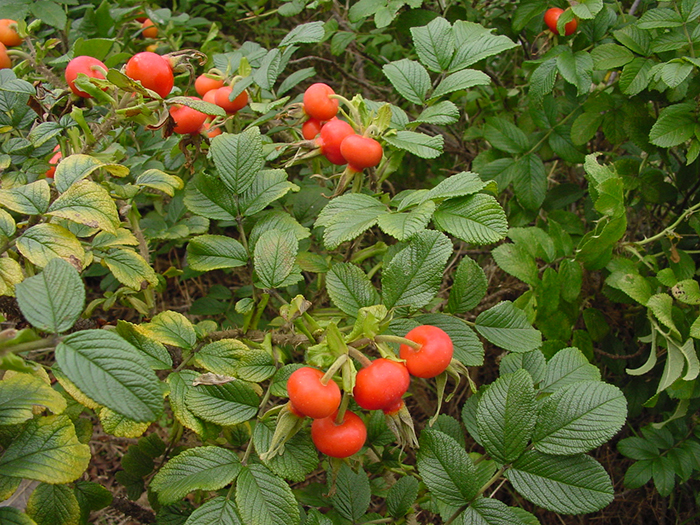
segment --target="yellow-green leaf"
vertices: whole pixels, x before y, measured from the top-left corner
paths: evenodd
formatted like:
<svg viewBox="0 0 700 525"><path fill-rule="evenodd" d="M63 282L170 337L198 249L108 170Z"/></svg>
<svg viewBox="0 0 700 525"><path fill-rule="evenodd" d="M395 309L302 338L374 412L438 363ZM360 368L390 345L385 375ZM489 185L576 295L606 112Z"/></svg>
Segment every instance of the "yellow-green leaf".
<svg viewBox="0 0 700 525"><path fill-rule="evenodd" d="M80 507L77 499L72 489L65 485L40 484L32 493L28 499L26 513L39 525L79 525L80 513Z"/></svg>
<svg viewBox="0 0 700 525"><path fill-rule="evenodd" d="M147 288L151 285L157 284L158 280L155 272L149 264L137 252L123 248L111 248L106 251L97 255L101 257L116 279L124 285L137 290L142 290Z"/></svg>
<svg viewBox="0 0 700 525"><path fill-rule="evenodd" d="M0 258L0 296L15 296L14 286L23 280L24 276L20 265L14 260L7 257Z"/></svg>
<svg viewBox="0 0 700 525"><path fill-rule="evenodd" d="M147 430L151 423L147 422L137 422L113 411L105 407L100 410L99 415L103 430L107 433L118 437L129 438L135 438L140 436Z"/></svg>
<svg viewBox="0 0 700 525"><path fill-rule="evenodd" d="M38 215L44 213L48 208L50 200L50 188L46 180L42 179L32 183L20 186L7 190L0 190L0 204L11 210L22 214L31 215Z"/></svg>
<svg viewBox="0 0 700 525"><path fill-rule="evenodd" d="M64 398L39 378L28 374L17 374L9 378L4 378L0 383L0 425L9 425L21 423L33 417L33 406L38 405L46 407L55 414L61 414L65 409L67 404Z"/></svg>
<svg viewBox="0 0 700 525"><path fill-rule="evenodd" d="M54 180L56 187L60 193L64 192L74 183L87 177L96 170L104 165L97 159L88 155L80 154L74 154L65 158L58 164L54 176Z"/></svg>
<svg viewBox="0 0 700 525"><path fill-rule="evenodd" d="M79 270L82 270L85 257L84 249L76 236L65 228L52 224L42 223L29 228L17 241L16 245L21 254L38 267L43 267L52 259L58 257L65 259Z"/></svg>
<svg viewBox="0 0 700 525"><path fill-rule="evenodd" d="M136 183L137 186L149 187L163 192L172 197L176 190L182 189L184 185L182 179L176 176L170 175L158 169L149 169L144 172L137 178Z"/></svg>
<svg viewBox="0 0 700 525"><path fill-rule="evenodd" d="M48 214L66 219L95 228L99 228L108 232L115 234L120 224L117 208L115 203L107 191L100 185L91 181L83 180L72 185L50 206Z"/></svg>

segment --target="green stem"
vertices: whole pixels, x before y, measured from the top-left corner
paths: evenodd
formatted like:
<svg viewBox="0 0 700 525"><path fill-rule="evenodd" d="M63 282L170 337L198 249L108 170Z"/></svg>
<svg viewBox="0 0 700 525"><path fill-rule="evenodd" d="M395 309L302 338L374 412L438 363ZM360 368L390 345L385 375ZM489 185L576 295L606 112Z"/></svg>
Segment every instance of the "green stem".
<svg viewBox="0 0 700 525"><path fill-rule="evenodd" d="M55 347L62 340L56 335L36 341L32 341L11 346L7 346L0 350L0 355L11 352L17 354L30 351L39 350Z"/></svg>
<svg viewBox="0 0 700 525"><path fill-rule="evenodd" d="M362 131L362 122L361 117L358 111L352 103L348 99L341 95L337 94L329 95L329 97L336 99L343 103L350 111L350 117L353 122L360 132Z"/></svg>
<svg viewBox="0 0 700 525"><path fill-rule="evenodd" d="M630 244L639 245L639 246L648 244L654 242L663 238L675 230L675 228L681 224L685 219L691 215L696 211L700 209L700 203L698 203L684 211L673 224L672 224L659 233L653 236L640 241L630 243Z"/></svg>
<svg viewBox="0 0 700 525"><path fill-rule="evenodd" d="M344 421L344 417L348 407L349 403L349 396L347 392L344 392L335 420L336 424L340 424Z"/></svg>
<svg viewBox="0 0 700 525"><path fill-rule="evenodd" d="M404 337L386 334L375 336L375 341L380 342L392 343L403 344L408 346L416 350L420 350L423 346L419 343L411 340Z"/></svg>
<svg viewBox="0 0 700 525"><path fill-rule="evenodd" d="M267 305L269 301L270 295L266 293L263 293L258 304L256 308L255 313L251 321L250 326L253 329L257 329L258 324ZM247 327L245 331L247 333Z"/></svg>

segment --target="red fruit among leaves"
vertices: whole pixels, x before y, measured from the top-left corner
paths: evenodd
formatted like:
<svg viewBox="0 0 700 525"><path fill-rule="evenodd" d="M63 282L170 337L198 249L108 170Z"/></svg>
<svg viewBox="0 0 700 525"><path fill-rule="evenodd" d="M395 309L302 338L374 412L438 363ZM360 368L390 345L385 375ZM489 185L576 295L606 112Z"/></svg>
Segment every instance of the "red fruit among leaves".
<svg viewBox="0 0 700 525"><path fill-rule="evenodd" d="M11 47L18 46L22 43L23 39L20 37L15 28L9 26L14 25L16 26L17 22L11 19L0 19L0 42L6 46Z"/></svg>
<svg viewBox="0 0 700 525"><path fill-rule="evenodd" d="M345 138L341 144L340 149L341 154L347 162L350 168L356 171L361 171L366 168L377 166L382 159L383 151L381 144L373 138L356 135L350 135Z"/></svg>
<svg viewBox="0 0 700 525"><path fill-rule="evenodd" d="M338 100L329 97L335 93L332 88L324 83L314 83L304 92L303 101L304 111L312 118L322 121L329 120L336 116L338 109Z"/></svg>
<svg viewBox="0 0 700 525"><path fill-rule="evenodd" d="M304 122L302 126L302 136L307 140L312 140L320 133L323 123L317 119L310 118Z"/></svg>
<svg viewBox="0 0 700 525"><path fill-rule="evenodd" d="M194 83L195 89L198 94L203 97L210 91L223 87L224 83L224 79L214 79L209 77L205 75L201 75L197 77Z"/></svg>
<svg viewBox="0 0 700 525"><path fill-rule="evenodd" d="M233 90L230 86L224 86L217 89L215 93L215 103L222 108L229 114L234 114L247 105L248 101L248 95L246 91L241 92L233 101L230 100L230 96Z"/></svg>
<svg viewBox="0 0 700 525"><path fill-rule="evenodd" d="M7 53L7 49L5 45L0 42L0 69L4 69L12 67L11 59Z"/></svg>
<svg viewBox="0 0 700 525"><path fill-rule="evenodd" d="M357 373L353 396L359 406L368 410L389 410L402 400L401 398L408 388L410 383L409 371L403 363L383 358L374 360L369 366L362 369Z"/></svg>
<svg viewBox="0 0 700 525"><path fill-rule="evenodd" d="M550 8L545 12L544 19L545 22L548 27L554 34L559 35L559 32L557 28L557 24L560 17L564 12L564 10L559 8ZM575 18L569 22L565 26L565 35L568 36L574 33L577 27L578 22Z"/></svg>
<svg viewBox="0 0 700 525"><path fill-rule="evenodd" d="M153 91L164 98L171 92L174 84L174 78L172 69L168 60L155 53L147 51L135 54L126 64L125 69L125 74L129 77L134 80L140 81L144 87Z"/></svg>
<svg viewBox="0 0 700 525"><path fill-rule="evenodd" d="M334 118L322 126L319 137L316 140L316 144L320 147L321 153L332 163L338 165L342 165L346 164L346 160L342 155L340 149L341 144L345 138L355 133L352 127L347 122Z"/></svg>
<svg viewBox="0 0 700 525"><path fill-rule="evenodd" d="M287 389L290 401L297 411L314 419L325 418L337 411L341 400L341 393L337 384L331 380L325 385L320 381L325 374L320 370L309 367L303 367L294 371L287 380Z"/></svg>
<svg viewBox="0 0 700 525"><path fill-rule="evenodd" d="M189 134L198 133L204 125L207 115L195 109L182 105L178 105L169 107L169 111L171 116L175 122L174 132L180 134ZM190 97L196 100L201 100L194 97Z"/></svg>
<svg viewBox="0 0 700 525"><path fill-rule="evenodd" d="M65 71L65 79L73 93L84 98L91 98L91 95L79 89L75 85L75 81L80 73L84 74L92 78L105 79L104 71L107 71L107 66L99 60L90 56L79 56L72 59L68 64Z"/></svg>
<svg viewBox="0 0 700 525"><path fill-rule="evenodd" d="M313 443L319 451L331 457L342 458L348 457L356 453L361 449L365 442L367 437L367 430L365 425L361 418L352 412L346 410L342 424L337 424L335 421L336 414L331 415L330 417L314 420L311 427L311 435Z"/></svg>
<svg viewBox="0 0 700 525"><path fill-rule="evenodd" d="M405 344L400 345L400 357L406 361L406 367L411 375L423 378L432 378L443 372L451 362L453 355L453 343L448 334L438 327L430 325L421 325L408 332L405 338L420 344L420 349L415 349Z"/></svg>

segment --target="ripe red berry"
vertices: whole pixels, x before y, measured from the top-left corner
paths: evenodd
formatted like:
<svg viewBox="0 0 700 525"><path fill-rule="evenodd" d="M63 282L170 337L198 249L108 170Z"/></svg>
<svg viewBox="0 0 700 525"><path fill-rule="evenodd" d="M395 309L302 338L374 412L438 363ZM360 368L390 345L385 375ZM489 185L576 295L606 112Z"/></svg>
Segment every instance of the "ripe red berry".
<svg viewBox="0 0 700 525"><path fill-rule="evenodd" d="M125 70L125 74L129 77L134 80L140 81L145 88L150 89L162 97L166 97L172 89L174 84L174 78L172 69L169 61L156 53L145 51L135 55L126 63Z"/></svg>
<svg viewBox="0 0 700 525"><path fill-rule="evenodd" d="M347 122L334 118L322 126L319 137L316 140L316 144L320 147L321 153L332 163L338 165L342 165L346 164L346 160L342 155L340 149L341 143L346 137L355 133L352 127Z"/></svg>
<svg viewBox="0 0 700 525"><path fill-rule="evenodd" d="M405 344L400 345L400 357L406 361L406 366L410 374L417 377L430 378L437 376L445 370L450 363L453 356L453 344L448 334L438 327L429 325L423 325L415 328L407 333L405 338L420 344L420 349L415 349Z"/></svg>
<svg viewBox="0 0 700 525"><path fill-rule="evenodd" d="M304 122L302 126L302 136L307 140L311 140L315 138L319 134L322 127L322 122L314 118L310 118Z"/></svg>
<svg viewBox="0 0 700 525"><path fill-rule="evenodd" d="M326 418L338 409L341 399L341 393L337 384L331 380L325 385L320 381L325 374L320 370L309 367L303 367L294 371L287 380L287 389L290 401L297 411L313 419Z"/></svg>
<svg viewBox="0 0 700 525"><path fill-rule="evenodd" d="M12 63L10 58L7 53L7 49L5 45L0 41L0 69L12 68Z"/></svg>
<svg viewBox="0 0 700 525"><path fill-rule="evenodd" d="M340 148L341 154L347 162L350 168L356 171L361 171L365 168L373 167L379 164L382 158L383 152L382 146L379 142L372 138L359 135L348 135L342 142Z"/></svg>
<svg viewBox="0 0 700 525"><path fill-rule="evenodd" d="M361 449L365 442L367 437L367 430L365 425L361 418L352 412L346 411L344 415L344 419L342 423L336 424L335 420L336 414L332 414L330 417L314 420L311 427L311 435L313 443L319 451L331 457L342 458L348 457L356 453Z"/></svg>
<svg viewBox="0 0 700 525"><path fill-rule="evenodd" d="M207 117L206 114L184 105L175 105L168 108L171 116L175 122L174 132L180 134L189 134L198 133L204 124ZM189 97L196 100L201 100L195 97Z"/></svg>
<svg viewBox="0 0 700 525"><path fill-rule="evenodd" d="M371 410L389 409L401 401L401 398L408 388L410 383L409 371L403 363L383 358L374 360L369 366L362 369L357 373L353 396L358 405L364 409Z"/></svg>
<svg viewBox="0 0 700 525"><path fill-rule="evenodd" d="M546 11L544 16L544 20L550 31L557 35L559 35L557 28L558 21L560 17L564 12L564 10L557 8L551 8ZM565 24L565 35L568 36L574 33L577 27L578 22L576 18Z"/></svg>
<svg viewBox="0 0 700 525"><path fill-rule="evenodd" d="M303 98L303 104L305 112L311 117L321 121L329 120L336 116L338 109L338 100L328 97L335 93L331 87L324 83L314 83L305 92Z"/></svg>
<svg viewBox="0 0 700 525"><path fill-rule="evenodd" d="M75 81L80 73L84 74L92 78L105 79L103 71L107 71L107 66L99 60L90 56L79 56L72 59L68 64L65 71L65 78L72 92L77 95L84 98L91 98L91 95L79 89L75 85Z"/></svg>
<svg viewBox="0 0 700 525"><path fill-rule="evenodd" d="M237 96L233 101L230 100L230 96L233 90L230 86L224 86L217 89L215 93L215 103L224 109L228 114L234 114L247 105L248 101L248 95L246 91L244 91Z"/></svg>
<svg viewBox="0 0 700 525"><path fill-rule="evenodd" d="M197 77L194 83L195 89L198 94L203 97L207 92L223 87L224 83L224 79L219 79L219 80L211 78L205 75L201 75Z"/></svg>

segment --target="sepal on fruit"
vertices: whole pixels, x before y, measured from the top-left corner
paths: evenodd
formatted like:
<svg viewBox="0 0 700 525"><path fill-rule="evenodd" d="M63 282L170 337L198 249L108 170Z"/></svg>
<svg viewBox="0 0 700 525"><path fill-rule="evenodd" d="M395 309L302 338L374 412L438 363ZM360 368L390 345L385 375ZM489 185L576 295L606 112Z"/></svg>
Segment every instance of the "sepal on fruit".
<svg viewBox="0 0 700 525"><path fill-rule="evenodd" d="M295 435L303 426L305 422L305 418L300 416L293 408L290 402L280 408L276 407L266 413L263 418L267 417L273 412L279 410L276 427L272 437L269 449L265 452L259 455L261 460L265 462L275 456L283 453L285 443Z"/></svg>
<svg viewBox="0 0 700 525"><path fill-rule="evenodd" d="M407 446L414 448L419 448L418 440L416 435L412 417L403 400L399 409L391 412L385 413L387 425L395 436L399 445L403 448Z"/></svg>

